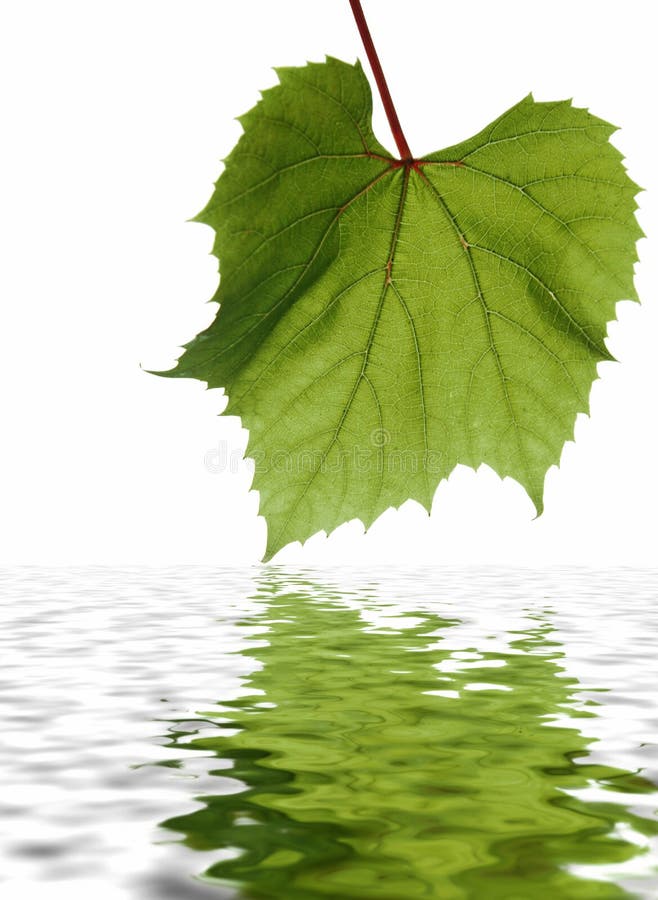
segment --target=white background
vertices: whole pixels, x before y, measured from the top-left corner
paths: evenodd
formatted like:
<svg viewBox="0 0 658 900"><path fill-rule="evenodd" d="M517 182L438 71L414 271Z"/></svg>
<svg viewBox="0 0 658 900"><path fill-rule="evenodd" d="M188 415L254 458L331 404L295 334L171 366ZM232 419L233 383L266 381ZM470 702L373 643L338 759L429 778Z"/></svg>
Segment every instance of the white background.
<svg viewBox="0 0 658 900"><path fill-rule="evenodd" d="M257 102L259 90L276 83L273 65L301 65L329 54L351 61L364 56L346 0L242 0L111 0L4 1L0 23L1 141L0 145L2 438L0 555L2 563L257 563L264 549L265 529L247 465L239 463L246 436L236 419L217 417L224 400L197 382L158 379L139 368L170 368L183 344L211 321L217 274L210 229L185 222L204 205L241 128L234 118ZM656 234L655 38L646 3L555 0L550 4L473 0L467 4L406 0L404 4L370 0L364 3L406 134L416 156L469 137L531 90L539 100L568 98L622 127L613 140L626 156L630 175L648 191L640 196L639 221L650 239L641 241L637 283L644 306L621 302L608 344L621 364L603 364L593 389L591 419L581 418L560 466L547 476L545 514L537 522L522 488L485 470L458 469L438 490L431 519L412 503L384 515L364 537L358 522L282 551L277 561L312 563L445 562L648 564L655 562L656 458L656 254L651 238ZM393 148L378 102L374 130ZM222 447L236 471L212 472Z"/></svg>

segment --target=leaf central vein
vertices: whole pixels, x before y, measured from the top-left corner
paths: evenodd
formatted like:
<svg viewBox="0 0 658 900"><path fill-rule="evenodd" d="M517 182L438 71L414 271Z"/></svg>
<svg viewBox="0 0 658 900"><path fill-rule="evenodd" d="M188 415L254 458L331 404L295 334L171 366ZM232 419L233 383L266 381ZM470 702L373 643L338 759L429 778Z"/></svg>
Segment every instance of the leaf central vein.
<svg viewBox="0 0 658 900"><path fill-rule="evenodd" d="M404 206L407 194L409 179L409 167L405 167L402 186L390 248L385 270L385 278L363 355L363 362L354 384L331 439L322 455L320 462L314 469L302 492L292 505L288 516L279 530L279 535L284 535L287 527L292 518L313 484L317 475L322 469L328 455L338 439L343 426L351 409L358 390L366 375L371 350L380 318L386 294L391 283L390 276L397 246ZM383 465L380 467L382 474L380 481L379 496L383 485ZM378 412L381 416L381 407L375 393L375 399Z"/></svg>

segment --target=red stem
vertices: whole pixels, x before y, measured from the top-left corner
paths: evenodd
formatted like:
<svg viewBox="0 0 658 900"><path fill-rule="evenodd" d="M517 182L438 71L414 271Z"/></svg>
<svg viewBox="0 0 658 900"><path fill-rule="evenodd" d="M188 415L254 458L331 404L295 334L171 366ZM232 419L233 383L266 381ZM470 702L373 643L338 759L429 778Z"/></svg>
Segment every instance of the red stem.
<svg viewBox="0 0 658 900"><path fill-rule="evenodd" d="M360 0L349 0L352 11L377 85L390 127L401 157L402 161L410 161L413 157L401 127L398 116L389 91L386 81L365 17Z"/></svg>

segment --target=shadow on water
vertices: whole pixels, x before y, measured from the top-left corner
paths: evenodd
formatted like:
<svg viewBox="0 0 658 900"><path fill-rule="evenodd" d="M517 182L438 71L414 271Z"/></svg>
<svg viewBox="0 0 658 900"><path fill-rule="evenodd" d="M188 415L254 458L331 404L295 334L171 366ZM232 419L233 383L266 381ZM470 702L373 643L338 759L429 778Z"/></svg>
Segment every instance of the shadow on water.
<svg viewBox="0 0 658 900"><path fill-rule="evenodd" d="M370 601L277 574L263 582L256 599L263 605L247 624L265 627L262 645L244 652L262 666L246 680L247 694L198 714L217 734L195 739L172 723L167 746L206 753L210 775L234 778L232 792L196 797L202 807L161 823L192 849L226 851L201 877L208 887L234 886L242 897L406 900L412 898L527 900L538 898L622 898L636 896L619 885L573 871L573 867L623 863L644 851L625 836L624 827L640 835L656 835L658 823L631 812L632 795L656 791L656 786L638 774L587 763L588 738L564 717L595 716L596 703L576 709L577 682L563 672L561 646L553 639L549 613L528 616L524 630L509 633L502 648L468 647L457 653L447 639L458 622L425 611L380 618L364 615ZM616 793L611 800L586 801L573 794L593 784ZM628 794L628 807L619 802L619 793Z"/></svg>

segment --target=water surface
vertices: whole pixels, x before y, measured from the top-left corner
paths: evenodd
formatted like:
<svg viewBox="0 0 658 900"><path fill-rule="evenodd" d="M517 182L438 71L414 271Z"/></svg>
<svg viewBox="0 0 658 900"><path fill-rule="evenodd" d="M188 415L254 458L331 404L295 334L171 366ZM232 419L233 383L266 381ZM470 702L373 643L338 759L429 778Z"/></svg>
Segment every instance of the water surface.
<svg viewBox="0 0 658 900"><path fill-rule="evenodd" d="M658 572L388 570L380 573L287 571L272 567L239 572L196 569L149 570L13 571L3 578L3 773L10 781L0 800L4 857L0 875L17 893L47 888L47 897L146 898L380 898L493 899L658 897Z"/></svg>

